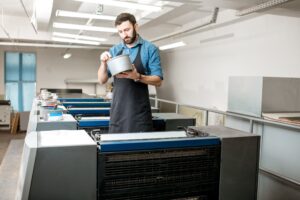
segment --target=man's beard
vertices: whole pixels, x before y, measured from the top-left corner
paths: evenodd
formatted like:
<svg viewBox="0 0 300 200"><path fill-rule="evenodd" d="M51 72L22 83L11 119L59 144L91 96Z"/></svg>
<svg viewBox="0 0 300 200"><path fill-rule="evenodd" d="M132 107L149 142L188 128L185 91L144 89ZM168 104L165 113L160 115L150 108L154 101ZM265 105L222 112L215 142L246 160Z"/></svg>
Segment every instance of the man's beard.
<svg viewBox="0 0 300 200"><path fill-rule="evenodd" d="M130 44L134 43L137 35L136 31L134 28L132 37L127 37L123 39L124 43L126 44ZM128 40L126 41L127 38L130 38L129 42Z"/></svg>

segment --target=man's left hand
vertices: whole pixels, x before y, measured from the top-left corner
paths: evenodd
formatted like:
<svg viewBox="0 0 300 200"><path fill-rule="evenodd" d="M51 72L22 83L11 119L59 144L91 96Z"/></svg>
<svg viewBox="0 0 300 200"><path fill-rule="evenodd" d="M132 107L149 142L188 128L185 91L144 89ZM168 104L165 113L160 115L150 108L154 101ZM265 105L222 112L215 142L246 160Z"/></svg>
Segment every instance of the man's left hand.
<svg viewBox="0 0 300 200"><path fill-rule="evenodd" d="M135 80L140 78L140 75L137 71L134 65L132 65L132 68L134 68L130 71L123 72L119 74L116 75L117 78L126 78L130 79Z"/></svg>

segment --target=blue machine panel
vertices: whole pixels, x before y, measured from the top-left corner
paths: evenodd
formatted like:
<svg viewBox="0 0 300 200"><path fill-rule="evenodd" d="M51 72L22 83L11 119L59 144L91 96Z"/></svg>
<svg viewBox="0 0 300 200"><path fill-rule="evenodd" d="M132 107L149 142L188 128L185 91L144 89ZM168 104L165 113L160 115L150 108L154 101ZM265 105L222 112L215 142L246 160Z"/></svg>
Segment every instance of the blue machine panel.
<svg viewBox="0 0 300 200"><path fill-rule="evenodd" d="M77 108L79 109L73 108L69 109L68 108L68 113L74 115L80 115L78 114L87 115L109 115L110 113L110 108L104 109L93 109L85 108L87 109L81 108Z"/></svg>
<svg viewBox="0 0 300 200"><path fill-rule="evenodd" d="M108 127L109 125L110 120L108 119L95 119L83 120L79 119L78 121L78 125L80 128L91 127ZM164 129L164 120L160 119L158 119L154 118L153 120L152 118L154 131L163 131Z"/></svg>
<svg viewBox="0 0 300 200"><path fill-rule="evenodd" d="M109 125L109 121L111 120L107 119L109 120L102 120L99 119L95 120L78 120L78 126L82 128L87 127L108 127Z"/></svg>
<svg viewBox="0 0 300 200"><path fill-rule="evenodd" d="M110 107L111 105L111 103L109 102L64 102L62 103L66 108L69 107Z"/></svg>
<svg viewBox="0 0 300 200"><path fill-rule="evenodd" d="M103 102L106 101L102 98L59 98L57 99L61 102Z"/></svg>
<svg viewBox="0 0 300 200"><path fill-rule="evenodd" d="M105 142L101 143L100 141L100 145L99 148L100 152L122 152L127 151L148 150L158 149L179 148L192 147L207 146L216 145L220 144L220 139L216 137L191 137L189 138L168 139L150 140L130 140Z"/></svg>

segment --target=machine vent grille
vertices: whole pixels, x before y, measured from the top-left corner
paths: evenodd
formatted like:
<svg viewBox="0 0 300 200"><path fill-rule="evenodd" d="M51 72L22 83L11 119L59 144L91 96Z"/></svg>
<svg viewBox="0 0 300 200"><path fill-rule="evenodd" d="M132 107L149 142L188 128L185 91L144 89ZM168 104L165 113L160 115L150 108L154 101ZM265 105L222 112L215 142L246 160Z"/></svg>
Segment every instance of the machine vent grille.
<svg viewBox="0 0 300 200"><path fill-rule="evenodd" d="M146 200L161 199L165 200L170 199L186 199L209 200L218 199L219 172L220 170L220 145L209 146L194 148L160 150L136 152L112 153L99 153L98 162L98 200Z"/></svg>

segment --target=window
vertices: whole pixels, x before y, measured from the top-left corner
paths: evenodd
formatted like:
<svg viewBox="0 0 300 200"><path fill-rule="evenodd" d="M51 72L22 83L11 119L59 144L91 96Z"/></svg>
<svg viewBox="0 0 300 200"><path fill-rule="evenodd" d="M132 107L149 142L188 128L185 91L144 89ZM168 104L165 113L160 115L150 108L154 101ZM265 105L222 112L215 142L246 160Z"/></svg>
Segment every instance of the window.
<svg viewBox="0 0 300 200"><path fill-rule="evenodd" d="M21 112L24 111L30 111L33 99L36 94L36 57L35 53L8 52L5 52L5 95L7 100L10 100L14 110Z"/></svg>

